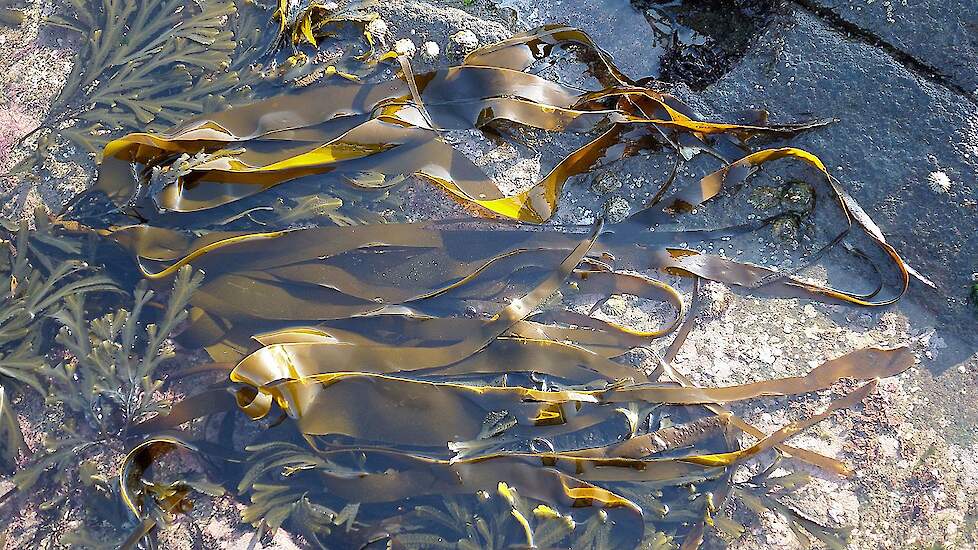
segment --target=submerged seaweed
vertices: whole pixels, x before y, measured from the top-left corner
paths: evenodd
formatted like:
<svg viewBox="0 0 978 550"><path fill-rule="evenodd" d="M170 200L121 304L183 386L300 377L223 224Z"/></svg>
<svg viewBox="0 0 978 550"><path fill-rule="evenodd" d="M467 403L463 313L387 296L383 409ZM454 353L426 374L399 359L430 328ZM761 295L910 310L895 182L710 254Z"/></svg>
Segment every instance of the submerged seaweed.
<svg viewBox="0 0 978 550"><path fill-rule="evenodd" d="M39 133L37 152L12 171L25 170L45 156L50 145L65 140L84 153L100 153L105 143L123 133L136 130L161 130L189 116L224 109L230 104L250 98L258 77L254 65L263 59L274 36L268 37L259 30L266 10L254 2L242 0L150 0L138 3L121 0L67 0L67 6L43 20L45 24L63 28L77 35L78 46L72 70L65 85L53 102L47 116L33 133Z"/></svg>
<svg viewBox="0 0 978 550"><path fill-rule="evenodd" d="M47 529L39 529L34 539L47 538L50 544L60 543L86 547L100 547L107 543L96 526L105 521L119 528L125 524L127 514L119 499L119 487L109 481L115 462L126 447L131 425L147 416L167 411L168 401L161 396L158 367L173 355L163 345L186 315L184 304L201 279L185 268L174 282L174 289L158 323L143 311L155 295L143 285L135 291L132 310L121 309L92 320L84 297L90 293L119 292L109 278L92 271L77 259L54 264L38 251L45 243L57 245L61 253L81 253L79 244L41 232L29 232L24 225L18 232L10 273L11 290L4 297L4 340L0 358L1 373L25 392L34 391L45 398L51 414L65 415L64 421L44 436L44 449L31 452L25 447L9 405L7 388L0 386L0 411L6 461L11 461L20 450L29 456L26 464L18 468L12 480L16 488L2 498L5 502L13 493L45 496L38 513ZM64 534L53 528L56 523L85 519L76 531ZM53 265L47 278L26 259L31 249L38 263ZM54 321L62 327L52 343L44 324ZM60 348L70 353L70 358L60 358ZM38 225L43 226L44 220L38 215Z"/></svg>
<svg viewBox="0 0 978 550"><path fill-rule="evenodd" d="M694 385L671 364L696 319L673 286L635 272L650 270L725 283L756 293L876 306L898 301L914 273L815 155L792 147L752 150L751 137L790 135L822 123L775 126L705 122L675 98L628 78L582 31L551 25L475 51L459 66L416 76L405 58L374 52L362 18L316 4L295 15L278 3L278 34L297 57L349 23L370 48L349 63L367 69L395 62L401 71L393 81L362 80L336 63L325 85L189 119L170 131L133 133L107 143L97 186L77 198L58 224L64 238L99 242L90 258L120 276L141 278L128 308L97 315L81 292L108 289L83 278L55 286L76 272L44 259L45 272L31 271L20 254L32 246L25 228L7 268L11 274L2 334L13 334L7 377L45 394L67 418L46 440L46 447L13 477L19 491L44 489L49 522L82 519L85 525L69 535L38 533L64 544L154 546L162 525L191 510L194 495L231 495L246 504L241 518L257 528L253 542L284 526L315 547L447 547L696 548L711 526L735 534L738 526L718 513L727 496L786 516L799 536L843 545L843 534L812 521L783 501L800 479L773 476L774 466L741 484L731 476L745 460L772 451L845 475L848 468L833 459L786 445L787 439L869 396L880 378L899 374L914 362L907 348L860 350L826 362L805 375L713 389ZM95 78L109 65L128 81L132 71L172 68L199 76L240 62L223 24L233 4L216 0L174 11L185 25L156 10L183 2L167 0L141 12L107 1L102 11L86 12L80 2L71 28L92 29L93 74L80 69L64 102L72 118L103 117L105 106L122 127L151 126L208 105L166 105L168 88L124 102L117 84ZM846 243L850 255L870 264L880 280L873 292L837 289L802 278L804 265L785 271L706 253L709 243L769 227L783 231L815 223L816 185L794 180L754 197L767 217L708 228L680 229L675 220L740 188L768 162L795 161L814 169L824 194L843 221L807 263L856 233L867 250ZM653 145L686 158L703 151L722 164L699 182L665 181L648 206L620 223L587 227L533 226L553 217L565 180ZM444 141L445 128L492 130L500 120L555 132L582 133L589 139L527 192L507 196L479 168ZM471 219L388 224L377 212L351 218L339 209L348 198L368 204L380 193L391 193L411 175L422 176L475 214ZM827 407L767 435L731 413L729 403L826 390L846 378L863 382ZM662 327L642 331L575 310L563 298L593 297L592 305L623 294L666 303L675 313ZM205 349L214 362L179 370L174 376L222 375L217 383L173 401L162 392L170 335L188 350ZM526 71L534 62L566 47L576 51L602 88L574 90ZM637 347L647 349L668 335L677 335L650 373L619 360ZM38 353L52 356L44 330L31 330L39 315L62 325L54 343L70 356L52 367ZM5 447L20 446L6 401L7 378L0 388L0 421ZM124 35L140 63L122 64L104 49ZM159 45L143 33L151 23L164 31ZM118 485L108 482L109 461L121 464ZM155 301L155 289L173 286L165 305ZM324 216L331 226L294 226ZM742 433L755 441L740 447Z"/></svg>

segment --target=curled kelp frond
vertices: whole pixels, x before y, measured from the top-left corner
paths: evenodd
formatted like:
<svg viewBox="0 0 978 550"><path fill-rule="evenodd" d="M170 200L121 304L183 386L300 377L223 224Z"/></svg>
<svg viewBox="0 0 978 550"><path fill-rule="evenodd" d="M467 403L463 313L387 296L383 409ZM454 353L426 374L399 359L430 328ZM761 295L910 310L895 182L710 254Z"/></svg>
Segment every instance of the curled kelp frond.
<svg viewBox="0 0 978 550"><path fill-rule="evenodd" d="M220 485L210 482L199 472L169 472L160 479L150 480L151 475L149 470L162 470L167 455L177 452L199 456L201 452L194 445L175 437L155 436L134 447L127 455L119 479L119 489L122 500L138 521L137 525L119 547L125 549L133 548L159 525L171 523L178 514L186 514L194 507L190 498L194 494L218 497L224 494L224 490Z"/></svg>

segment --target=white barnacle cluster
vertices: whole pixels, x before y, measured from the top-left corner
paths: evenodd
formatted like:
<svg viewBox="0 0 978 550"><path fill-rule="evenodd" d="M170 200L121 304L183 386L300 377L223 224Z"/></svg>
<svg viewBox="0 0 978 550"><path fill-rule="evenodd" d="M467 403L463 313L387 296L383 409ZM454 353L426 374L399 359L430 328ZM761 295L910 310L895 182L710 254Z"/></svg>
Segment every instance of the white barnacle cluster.
<svg viewBox="0 0 978 550"><path fill-rule="evenodd" d="M949 193L952 182L946 172L940 170L931 172L928 176L928 185L933 192L937 193Z"/></svg>

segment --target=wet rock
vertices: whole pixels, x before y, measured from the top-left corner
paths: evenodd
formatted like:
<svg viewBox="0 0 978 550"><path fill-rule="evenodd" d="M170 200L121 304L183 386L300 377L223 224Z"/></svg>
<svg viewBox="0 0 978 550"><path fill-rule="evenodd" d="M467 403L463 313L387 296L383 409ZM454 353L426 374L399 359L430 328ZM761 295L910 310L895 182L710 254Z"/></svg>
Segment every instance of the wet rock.
<svg viewBox="0 0 978 550"><path fill-rule="evenodd" d="M610 53L623 71L633 77L657 76L659 72L659 59L664 52L665 37L658 34L648 25L640 11L633 7L629 0L552 0L545 2L530 0L494 0L498 6L514 10L517 15L518 24L527 29L541 25L558 22L571 24L584 30L604 49Z"/></svg>
<svg viewBox="0 0 978 550"><path fill-rule="evenodd" d="M797 2L851 33L863 35L868 42L892 47L907 54L920 63L922 69L936 74L968 92L974 97L978 95L978 5L972 0L919 0L912 2L897 0L802 0Z"/></svg>
<svg viewBox="0 0 978 550"><path fill-rule="evenodd" d="M879 49L846 36L800 7L770 26L737 67L701 94L686 94L687 99L715 118L745 108L765 108L782 120L837 116L840 122L792 139L790 144L817 153L833 173L849 189L908 262L937 283L938 293L916 284L909 295L950 325L959 337L975 342L974 330L951 322L952 318L974 317L966 298L969 276L978 257L978 242L971 236L978 223L975 188L950 184L948 193L936 198L927 181L936 161L951 181L973 180L978 173L978 157L959 144L963 142L978 145L978 108L970 100L915 74ZM839 283L851 285L852 278Z"/></svg>

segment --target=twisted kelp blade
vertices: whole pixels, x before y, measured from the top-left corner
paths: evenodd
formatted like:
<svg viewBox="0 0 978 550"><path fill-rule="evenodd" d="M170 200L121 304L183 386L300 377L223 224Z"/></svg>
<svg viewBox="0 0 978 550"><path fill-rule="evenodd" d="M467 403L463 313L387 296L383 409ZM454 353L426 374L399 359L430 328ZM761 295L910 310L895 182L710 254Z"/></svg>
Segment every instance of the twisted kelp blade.
<svg viewBox="0 0 978 550"><path fill-rule="evenodd" d="M537 76L502 66L472 65L467 62L461 66L414 77L405 70L405 79L377 84L334 83L327 98L322 88L310 89L285 100L278 98L221 114L195 119L164 135L133 134L110 144L104 154L108 160L97 188L121 203L131 197L137 185L124 165L130 162L157 163L171 153L216 152L234 147L235 153L224 152L213 162L195 168L191 186L168 187L159 198L163 209L187 212L211 208L246 197L272 185L310 174L356 172L369 161L370 170L392 176L418 174L434 181L461 200L478 204L500 215L541 223L552 215L563 183L571 176L588 170L621 140L622 124L662 125L662 131L685 131L703 135L727 132L745 134L794 132L812 125L768 128L694 121L668 105L676 101L644 87L606 89L597 94L585 94ZM546 130L579 131L609 122L615 126L559 162L549 174L529 191L506 198L481 170L439 139L437 129L481 128L495 120L506 120ZM513 48L503 48L491 56L473 57L471 62L486 63L507 52L519 59L515 43L534 44L538 34L528 33L512 39ZM567 30L548 34L562 44L591 44L582 33ZM291 115L276 122L257 116L261 112L288 110ZM631 96L643 96L650 106L637 107ZM515 58L508 65L523 65Z"/></svg>
<svg viewBox="0 0 978 550"><path fill-rule="evenodd" d="M294 230L260 233L214 232L195 238L180 232L146 226L132 226L107 233L137 256L145 277L163 279L188 263L211 274L191 303L199 310L188 336L201 345L211 345L224 339L236 349L247 349L249 336L293 324L311 325L358 316L379 314L392 306L408 306L417 313L461 310L467 302L490 312L505 305L512 292L498 293L513 284L530 284L574 246L579 235L549 231L528 231L511 228L466 230L429 224L404 224ZM606 226L592 248L592 257L602 254L613 258L617 268L658 270L701 277L767 294L810 297L873 305L888 303L903 293L907 271L895 296L872 302L858 295L812 284L774 270L669 246L674 241L696 241L703 232L650 231L630 223ZM613 357L675 329L678 317L662 329L643 334L564 310L551 309L511 330L517 336L560 340L570 338L587 348ZM577 270L571 292L610 294L621 293L666 300L681 314L681 300L667 285L620 273L602 273L587 266ZM572 337L563 333L566 325L590 328L592 332L576 331ZM472 322L461 319L459 327L444 334L454 334ZM404 323L426 326L422 319ZM708 235L718 239L724 232Z"/></svg>
<svg viewBox="0 0 978 550"><path fill-rule="evenodd" d="M613 537L625 547L634 547L646 521L627 513L640 511L634 503L615 492L614 487L622 483L641 491L635 484L651 483L653 488L703 476L715 477L720 470L771 447L828 416L834 411L857 404L876 386L872 382L832 404L824 412L789 425L768 438L744 450L715 454L695 454L695 446L675 458L602 458L580 455L600 450L513 452L447 461L425 457L414 452L382 448L383 443L335 444L329 439L313 438L313 448L306 452L297 447L280 455L288 461L279 464L306 464L288 477L292 482L306 484L305 475L317 473L315 487L322 487L330 497L364 504L406 501L427 495L468 494L489 490L501 480L519 486L525 494L553 509L571 513L572 507L586 501L618 514L616 521L619 529ZM256 477L276 469L273 464L255 472ZM325 412L311 407L304 414L322 416ZM613 444L599 454L622 449L622 444ZM341 393L348 389L331 384L329 391ZM368 435L373 439L382 435L370 428ZM356 475L344 464L356 464ZM695 439L686 438L682 444L695 443ZM251 482L241 480L245 487ZM622 517L619 509L627 511ZM350 410L359 408L351 404Z"/></svg>

